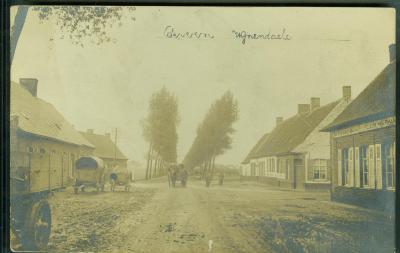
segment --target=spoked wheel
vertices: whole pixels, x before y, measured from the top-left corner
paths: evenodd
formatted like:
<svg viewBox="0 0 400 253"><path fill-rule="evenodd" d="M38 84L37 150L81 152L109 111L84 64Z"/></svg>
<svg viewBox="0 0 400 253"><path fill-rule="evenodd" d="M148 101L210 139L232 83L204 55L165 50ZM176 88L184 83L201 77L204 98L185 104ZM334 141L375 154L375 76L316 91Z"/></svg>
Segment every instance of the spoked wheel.
<svg viewBox="0 0 400 253"><path fill-rule="evenodd" d="M27 216L27 220L22 242L24 249L29 250L42 250L46 249L49 239L51 231L51 210L49 205L47 201L43 200L33 204L31 209Z"/></svg>

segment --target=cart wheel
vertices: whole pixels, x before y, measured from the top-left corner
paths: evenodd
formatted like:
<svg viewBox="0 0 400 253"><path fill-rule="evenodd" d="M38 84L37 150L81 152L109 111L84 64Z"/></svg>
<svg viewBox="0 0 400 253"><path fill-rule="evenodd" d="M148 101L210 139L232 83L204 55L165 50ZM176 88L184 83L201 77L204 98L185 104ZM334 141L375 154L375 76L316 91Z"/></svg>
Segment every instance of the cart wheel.
<svg viewBox="0 0 400 253"><path fill-rule="evenodd" d="M44 250L47 246L49 239L51 231L51 210L49 205L47 201L43 200L33 204L31 208L27 213L27 218L22 239L22 244L24 249L29 250Z"/></svg>

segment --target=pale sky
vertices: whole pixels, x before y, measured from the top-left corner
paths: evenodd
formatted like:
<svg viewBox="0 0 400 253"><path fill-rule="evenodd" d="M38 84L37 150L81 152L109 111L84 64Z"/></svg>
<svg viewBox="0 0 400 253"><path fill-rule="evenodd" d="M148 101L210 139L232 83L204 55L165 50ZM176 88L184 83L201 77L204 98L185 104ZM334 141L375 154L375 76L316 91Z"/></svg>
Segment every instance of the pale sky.
<svg viewBox="0 0 400 253"><path fill-rule="evenodd" d="M12 68L11 79L17 81L22 77L33 77L39 79L37 96L51 103L79 130L94 129L99 135L118 127L119 134L118 143L124 153L131 159L144 162L148 145L142 137L140 122L146 115L150 96L164 85L178 96L181 121L179 128L178 159L182 160L194 139L197 126L202 120L211 103L229 89L239 101L240 119L234 126L236 130L232 149L217 159L217 163L239 164L262 134L272 130L277 116L290 117L296 114L298 103L309 103L310 97L320 97L322 105L340 98L342 85L351 85L354 99L389 62L388 45L395 42L395 13L394 9L352 8L290 8L162 7L138 7L134 14L136 22L124 22L121 27L115 26L110 33L117 42L98 45L88 44L83 48L73 44L67 39L59 39L60 32L53 21L40 23L35 12L29 11L17 48ZM292 40L247 40L245 45L235 39L232 30L245 30L252 33L279 33L284 29ZM173 26L176 32L206 32L214 35L215 39L186 40L169 39L164 36L164 30L167 25Z"/></svg>

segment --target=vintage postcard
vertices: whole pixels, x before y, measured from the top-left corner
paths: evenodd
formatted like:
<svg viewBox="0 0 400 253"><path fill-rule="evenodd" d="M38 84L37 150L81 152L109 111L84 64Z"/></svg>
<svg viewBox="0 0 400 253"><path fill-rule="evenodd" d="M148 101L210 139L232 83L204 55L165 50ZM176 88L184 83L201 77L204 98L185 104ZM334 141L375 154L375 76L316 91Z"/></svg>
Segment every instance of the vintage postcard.
<svg viewBox="0 0 400 253"><path fill-rule="evenodd" d="M11 248L15 251L75 252L222 253L240 252L297 253L319 252L324 253L391 253L395 251L395 191L396 187L395 86L396 81L395 10L390 8L205 7L109 6L34 6L20 5L11 7L10 51L11 63L10 103L10 124Z"/></svg>

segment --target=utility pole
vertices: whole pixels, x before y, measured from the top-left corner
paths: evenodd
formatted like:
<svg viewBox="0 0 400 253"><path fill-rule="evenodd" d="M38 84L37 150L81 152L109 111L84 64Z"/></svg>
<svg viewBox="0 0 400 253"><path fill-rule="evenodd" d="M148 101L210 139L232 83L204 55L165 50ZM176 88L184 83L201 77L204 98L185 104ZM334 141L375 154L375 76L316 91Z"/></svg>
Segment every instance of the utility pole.
<svg viewBox="0 0 400 253"><path fill-rule="evenodd" d="M117 134L118 130L116 127L115 132L115 141L114 145L115 143L114 148L114 163L116 166L116 155L117 141Z"/></svg>

